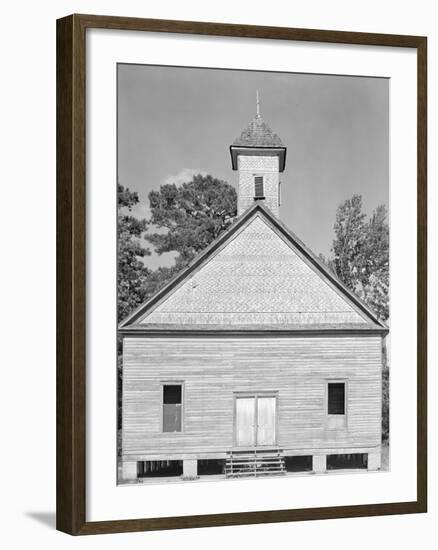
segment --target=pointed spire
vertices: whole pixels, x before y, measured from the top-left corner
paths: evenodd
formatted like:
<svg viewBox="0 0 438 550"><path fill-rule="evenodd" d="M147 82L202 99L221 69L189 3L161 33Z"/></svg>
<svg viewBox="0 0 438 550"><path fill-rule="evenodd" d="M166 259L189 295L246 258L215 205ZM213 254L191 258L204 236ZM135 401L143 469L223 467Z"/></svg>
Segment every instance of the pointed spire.
<svg viewBox="0 0 438 550"><path fill-rule="evenodd" d="M256 91L256 97L257 113L257 118L260 118L260 110L259 93L257 89Z"/></svg>

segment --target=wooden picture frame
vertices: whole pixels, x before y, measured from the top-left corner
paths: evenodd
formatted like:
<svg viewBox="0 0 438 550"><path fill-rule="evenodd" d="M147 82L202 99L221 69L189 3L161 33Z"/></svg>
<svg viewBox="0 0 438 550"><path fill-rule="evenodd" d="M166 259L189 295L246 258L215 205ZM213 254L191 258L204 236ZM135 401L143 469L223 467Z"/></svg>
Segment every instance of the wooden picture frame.
<svg viewBox="0 0 438 550"><path fill-rule="evenodd" d="M426 512L427 508L427 306L426 250L427 242L427 43L426 37L352 32L161 20L74 14L57 21L57 529L75 535L282 522ZM418 310L417 345L417 499L412 501L374 504L187 516L89 522L86 518L86 294L86 183L85 173L86 157L85 136L86 118L85 95L86 57L86 31L91 28L265 39L412 48L417 54L417 199L418 236L417 241L417 306Z"/></svg>

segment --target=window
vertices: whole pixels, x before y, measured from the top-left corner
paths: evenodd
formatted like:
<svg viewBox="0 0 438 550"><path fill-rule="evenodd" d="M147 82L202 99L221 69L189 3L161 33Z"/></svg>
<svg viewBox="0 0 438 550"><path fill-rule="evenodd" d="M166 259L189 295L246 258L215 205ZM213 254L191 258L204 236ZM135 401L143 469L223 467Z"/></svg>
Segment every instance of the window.
<svg viewBox="0 0 438 550"><path fill-rule="evenodd" d="M328 383L328 415L345 415L345 382L337 382L335 383Z"/></svg>
<svg viewBox="0 0 438 550"><path fill-rule="evenodd" d="M254 179L254 191L255 199L264 198L264 187L263 176L255 176Z"/></svg>
<svg viewBox="0 0 438 550"><path fill-rule="evenodd" d="M163 432L182 432L182 384L163 384L163 398L162 425Z"/></svg>

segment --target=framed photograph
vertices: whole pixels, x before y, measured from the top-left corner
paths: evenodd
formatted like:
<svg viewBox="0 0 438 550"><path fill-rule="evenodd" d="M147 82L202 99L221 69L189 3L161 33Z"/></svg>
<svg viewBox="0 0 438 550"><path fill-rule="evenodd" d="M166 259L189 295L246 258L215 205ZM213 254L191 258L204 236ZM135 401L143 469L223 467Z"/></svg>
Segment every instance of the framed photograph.
<svg viewBox="0 0 438 550"><path fill-rule="evenodd" d="M426 37L80 15L72 15L57 21L57 528L74 535L426 512L427 508L426 265L427 68Z"/></svg>

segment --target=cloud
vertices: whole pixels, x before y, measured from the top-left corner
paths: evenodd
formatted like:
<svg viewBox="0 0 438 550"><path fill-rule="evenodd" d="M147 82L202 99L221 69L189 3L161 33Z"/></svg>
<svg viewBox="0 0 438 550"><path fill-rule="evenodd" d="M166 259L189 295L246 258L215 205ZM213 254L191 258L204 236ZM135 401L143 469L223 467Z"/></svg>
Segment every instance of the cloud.
<svg viewBox="0 0 438 550"><path fill-rule="evenodd" d="M208 173L200 169L186 168L181 169L176 175L169 175L163 180L163 184L170 184L174 183L177 185L183 184L182 183L191 181L194 175L200 174L204 176Z"/></svg>

